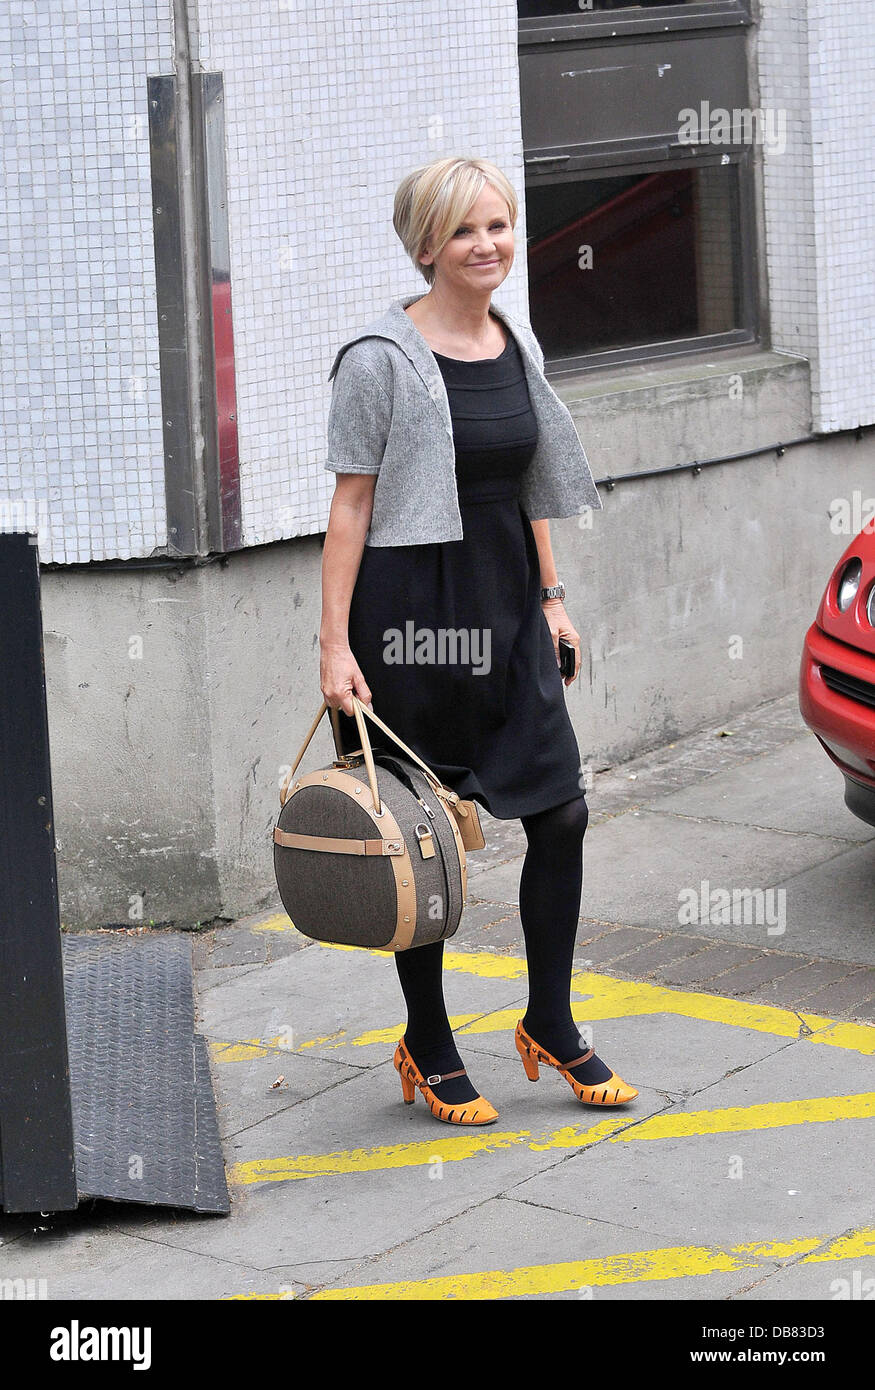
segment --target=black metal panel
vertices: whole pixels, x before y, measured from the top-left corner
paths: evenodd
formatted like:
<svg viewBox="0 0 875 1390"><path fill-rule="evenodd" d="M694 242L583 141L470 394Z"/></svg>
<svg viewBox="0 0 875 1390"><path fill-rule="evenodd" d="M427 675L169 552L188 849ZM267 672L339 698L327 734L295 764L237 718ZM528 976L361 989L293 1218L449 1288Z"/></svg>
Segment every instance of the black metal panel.
<svg viewBox="0 0 875 1390"><path fill-rule="evenodd" d="M64 939L75 1138L80 1195L227 1213L229 1204L205 1050L195 1036L190 938L178 933L163 932L148 936L96 934L69 935Z"/></svg>
<svg viewBox="0 0 875 1390"><path fill-rule="evenodd" d="M748 95L744 31L728 33L649 36L633 40L524 48L520 53L521 108L527 167L550 151L615 157L625 151L659 144L668 148L679 142L680 112L687 107L697 110L705 96L713 109L747 107Z"/></svg>
<svg viewBox="0 0 875 1390"><path fill-rule="evenodd" d="M0 1123L0 1202L6 1211L72 1210L77 1204L57 886L37 547L27 535L0 534L0 769Z"/></svg>

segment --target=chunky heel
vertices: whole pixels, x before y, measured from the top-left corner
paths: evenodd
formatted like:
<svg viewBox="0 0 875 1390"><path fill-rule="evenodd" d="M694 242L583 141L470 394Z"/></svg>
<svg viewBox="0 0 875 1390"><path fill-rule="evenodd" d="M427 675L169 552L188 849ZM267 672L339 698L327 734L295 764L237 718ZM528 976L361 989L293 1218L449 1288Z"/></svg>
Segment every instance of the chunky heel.
<svg viewBox="0 0 875 1390"><path fill-rule="evenodd" d="M638 1091L627 1083L612 1070L606 1081L591 1085L586 1085L577 1081L570 1073L574 1067L589 1060L593 1055L593 1050L589 1049L579 1057L563 1064L538 1044L525 1030L521 1019L516 1028L515 1041L529 1080L538 1080L538 1064L554 1066L568 1082L578 1100L587 1105L618 1106L626 1104L638 1095Z"/></svg>
<svg viewBox="0 0 875 1390"><path fill-rule="evenodd" d="M530 1081L535 1082L539 1080L539 1064L536 1058L532 1056L531 1052L518 1033L515 1036L515 1042L527 1076Z"/></svg>
<svg viewBox="0 0 875 1390"><path fill-rule="evenodd" d="M419 1088L432 1114L439 1120L456 1125L484 1125L492 1123L498 1118L498 1111L480 1094L468 1102L452 1104L440 1101L432 1088L443 1081L466 1074L465 1068L442 1075L423 1076L413 1060L402 1037L397 1046L393 1061L401 1079L402 1091L405 1103L413 1103L416 1088Z"/></svg>

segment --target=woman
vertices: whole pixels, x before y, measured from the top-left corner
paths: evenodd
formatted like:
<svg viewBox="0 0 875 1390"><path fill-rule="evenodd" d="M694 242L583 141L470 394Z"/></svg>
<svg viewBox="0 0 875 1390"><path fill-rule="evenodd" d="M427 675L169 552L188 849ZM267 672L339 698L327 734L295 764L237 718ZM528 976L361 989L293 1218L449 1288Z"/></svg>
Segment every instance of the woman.
<svg viewBox="0 0 875 1390"><path fill-rule="evenodd" d="M528 841L520 882L520 913L528 962L529 1006L516 1031L516 1044L530 1079L537 1079L539 1063L557 1066L583 1104L623 1105L638 1094L590 1050L584 1050L570 1007L571 970L582 885L582 845L589 814L581 786L580 754L565 704L558 645L561 636L574 647L574 681L580 672L580 639L565 610L546 519L601 506L573 421L543 376L543 355L531 330L490 300L513 266L517 197L504 173L483 159L443 158L411 172L397 188L393 219L396 232L430 289L400 301L337 353L328 429L329 469L338 474L323 551L319 683L328 706L338 709L344 749L359 745L350 692L372 708L460 797L477 799L496 818L520 818ZM442 984L443 941L394 955L409 1018L394 1057L406 1101L418 1087L436 1118L456 1124L491 1124L498 1111L475 1090L456 1048L445 1008ZM462 650L429 665L412 640L441 630L465 637ZM406 660L397 661L398 635L407 635Z"/></svg>

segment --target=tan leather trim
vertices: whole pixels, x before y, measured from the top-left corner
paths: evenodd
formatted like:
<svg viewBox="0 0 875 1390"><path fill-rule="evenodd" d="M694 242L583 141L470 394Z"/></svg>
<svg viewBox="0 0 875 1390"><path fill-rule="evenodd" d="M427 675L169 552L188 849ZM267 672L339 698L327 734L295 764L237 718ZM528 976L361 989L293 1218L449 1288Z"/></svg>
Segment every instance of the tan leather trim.
<svg viewBox="0 0 875 1390"><path fill-rule="evenodd" d="M376 815L372 792L366 778L361 781L340 769L330 768L315 771L298 778L288 790L286 801L304 786L326 784L361 802L370 815L381 837L401 843L404 851L388 855L395 879L397 912L394 934L387 945L376 949L387 952L407 949L413 939L417 921L415 881L409 851L396 820L383 802L381 817Z"/></svg>
<svg viewBox="0 0 875 1390"><path fill-rule="evenodd" d="M273 834L275 842L285 847L313 850L327 852L374 856L402 854L403 848L401 839L371 839L365 840L335 837L305 835L293 832L284 832L275 826Z"/></svg>
<svg viewBox="0 0 875 1390"><path fill-rule="evenodd" d="M453 831L460 862L463 908L467 897L467 858L464 844L454 812L442 796L438 795L436 801L445 815Z"/></svg>
<svg viewBox="0 0 875 1390"><path fill-rule="evenodd" d="M381 799L382 814L377 817L370 789L366 788L368 799L366 805L376 825L383 829L384 834L397 835L404 847L403 855L392 855L390 859L396 883L396 899L398 907L395 932L390 942L380 950L391 952L407 949L413 940L417 922L417 903L413 867L409 851L396 820L387 807L385 801Z"/></svg>
<svg viewBox="0 0 875 1390"><path fill-rule="evenodd" d="M460 832L467 851L485 848L485 840L476 803L471 800L464 801L460 800L455 809L457 814L461 814Z"/></svg>

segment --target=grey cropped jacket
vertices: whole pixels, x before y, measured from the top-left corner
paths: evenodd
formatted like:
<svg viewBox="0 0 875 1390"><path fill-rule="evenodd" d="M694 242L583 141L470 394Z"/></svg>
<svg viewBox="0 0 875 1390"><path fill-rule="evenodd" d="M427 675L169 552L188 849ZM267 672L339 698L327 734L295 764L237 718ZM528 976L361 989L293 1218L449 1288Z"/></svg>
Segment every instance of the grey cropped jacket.
<svg viewBox="0 0 875 1390"><path fill-rule="evenodd" d="M424 337L403 309L422 296L410 295L394 301L386 312L338 349L328 378L333 382L327 429L328 455L324 468L334 472L377 474L371 520L365 543L376 547L460 540L463 536L455 473L455 456L449 400L438 364ZM572 417L543 375L544 355L531 328L492 302L490 308L515 337L524 366L531 403L538 422L539 437L535 452L522 480L520 501L530 520L563 517L603 507Z"/></svg>

